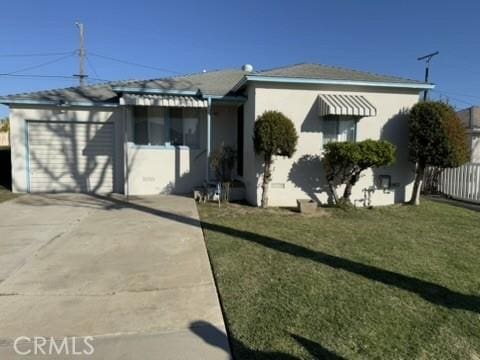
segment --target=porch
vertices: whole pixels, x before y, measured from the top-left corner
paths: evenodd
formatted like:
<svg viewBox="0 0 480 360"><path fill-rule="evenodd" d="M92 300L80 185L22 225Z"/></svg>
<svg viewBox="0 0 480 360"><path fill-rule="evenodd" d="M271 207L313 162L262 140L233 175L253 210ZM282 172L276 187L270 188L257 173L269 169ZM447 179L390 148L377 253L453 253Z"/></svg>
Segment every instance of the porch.
<svg viewBox="0 0 480 360"><path fill-rule="evenodd" d="M243 152L242 147L243 119L242 102L217 102L192 96L156 96L124 95L123 100L125 107L124 111L125 124L124 158L125 166L125 195L177 194L191 193L193 188L201 185L206 181L216 180L210 168L208 159L212 151L222 146L230 146L237 151L237 163L233 175L236 179L241 173Z"/></svg>

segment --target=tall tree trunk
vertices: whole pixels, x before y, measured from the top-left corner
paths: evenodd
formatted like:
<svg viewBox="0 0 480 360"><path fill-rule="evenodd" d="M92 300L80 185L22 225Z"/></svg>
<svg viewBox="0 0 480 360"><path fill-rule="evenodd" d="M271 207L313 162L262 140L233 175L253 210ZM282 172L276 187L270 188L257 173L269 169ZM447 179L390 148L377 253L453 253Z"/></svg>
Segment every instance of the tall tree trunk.
<svg viewBox="0 0 480 360"><path fill-rule="evenodd" d="M420 203L420 193L422 185L425 169L425 165L420 163L417 163L416 170L416 174L411 199L409 203L412 205L419 205Z"/></svg>
<svg viewBox="0 0 480 360"><path fill-rule="evenodd" d="M343 199L346 203L351 204L351 199L350 199L352 192L353 185L352 185L350 181L346 183L343 196Z"/></svg>
<svg viewBox="0 0 480 360"><path fill-rule="evenodd" d="M262 188L262 195L261 204L262 208L267 208L268 206L268 188L271 178L271 172L272 158L271 154L265 154L264 159L264 170Z"/></svg>
<svg viewBox="0 0 480 360"><path fill-rule="evenodd" d="M354 173L346 183L345 189L344 190L343 199L349 204L351 204L351 196L353 187L358 181L360 177L360 172L356 173Z"/></svg>
<svg viewBox="0 0 480 360"><path fill-rule="evenodd" d="M327 181L333 198L334 204L334 205L338 205L339 199L339 198L336 187L334 183L334 181Z"/></svg>

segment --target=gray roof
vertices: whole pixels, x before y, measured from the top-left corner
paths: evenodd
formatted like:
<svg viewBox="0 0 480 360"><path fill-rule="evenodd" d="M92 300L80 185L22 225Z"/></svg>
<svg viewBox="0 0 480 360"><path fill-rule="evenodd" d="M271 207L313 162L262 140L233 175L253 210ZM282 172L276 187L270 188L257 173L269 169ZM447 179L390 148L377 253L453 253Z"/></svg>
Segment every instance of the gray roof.
<svg viewBox="0 0 480 360"><path fill-rule="evenodd" d="M409 84L416 83L420 84L423 83L422 81L414 80L393 76L382 75L374 73L343 68L316 64L299 64L295 65L277 68L269 70L261 71L254 75L277 77L300 78L332 80L364 81L371 82L407 83Z"/></svg>
<svg viewBox="0 0 480 360"><path fill-rule="evenodd" d="M230 95L233 88L243 80L246 75L253 76L272 77L333 80L367 81L379 83L422 84L420 81L353 70L316 64L298 64L274 69L249 73L242 70L232 69L198 73L189 75L147 80L138 80L116 81L103 84L80 87L74 87L18 94L0 97L0 103L6 104L16 101L37 101L47 103L56 103L60 102L73 103L92 102L118 104L118 94L112 89L117 88L126 88L150 90L200 91L203 95L222 96Z"/></svg>

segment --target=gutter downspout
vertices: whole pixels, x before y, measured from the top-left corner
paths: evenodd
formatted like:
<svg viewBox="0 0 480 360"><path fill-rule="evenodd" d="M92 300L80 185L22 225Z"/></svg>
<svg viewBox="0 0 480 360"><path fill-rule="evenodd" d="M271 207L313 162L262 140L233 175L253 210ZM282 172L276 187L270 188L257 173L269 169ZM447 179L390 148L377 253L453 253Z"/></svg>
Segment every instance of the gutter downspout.
<svg viewBox="0 0 480 360"><path fill-rule="evenodd" d="M208 97L207 100L208 105L207 110L207 140L206 161L206 180L208 183L209 179L209 160L211 149L211 107L212 101L211 97Z"/></svg>
<svg viewBox="0 0 480 360"><path fill-rule="evenodd" d="M124 161L124 194L128 201L129 195L129 175L128 152L128 130L127 121L127 112L128 110L126 106L123 106L123 128L124 132L123 137Z"/></svg>

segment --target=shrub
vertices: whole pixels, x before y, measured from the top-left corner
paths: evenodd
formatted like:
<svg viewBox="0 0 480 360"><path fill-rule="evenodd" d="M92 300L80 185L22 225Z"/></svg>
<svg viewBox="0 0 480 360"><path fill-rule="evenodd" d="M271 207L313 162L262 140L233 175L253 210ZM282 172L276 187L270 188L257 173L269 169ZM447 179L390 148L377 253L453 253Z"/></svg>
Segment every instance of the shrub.
<svg viewBox="0 0 480 360"><path fill-rule="evenodd" d="M329 143L324 146L325 151L323 160L327 181L335 202L338 205L342 203L352 204L350 199L353 187L358 181L362 172L369 168L391 165L395 159L395 146L386 141L365 140L357 143L347 142ZM344 183L345 187L342 199L339 198L336 188Z"/></svg>
<svg viewBox="0 0 480 360"><path fill-rule="evenodd" d="M256 119L254 130L254 149L257 154L263 154L264 161L262 191L262 199L261 203L262 207L268 207L268 186L271 179L271 169L273 161L273 156L284 156L291 157L296 150L298 136L292 121L279 111L266 111Z"/></svg>

